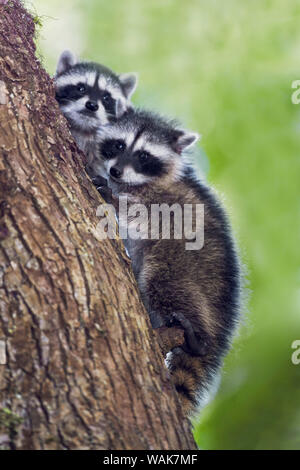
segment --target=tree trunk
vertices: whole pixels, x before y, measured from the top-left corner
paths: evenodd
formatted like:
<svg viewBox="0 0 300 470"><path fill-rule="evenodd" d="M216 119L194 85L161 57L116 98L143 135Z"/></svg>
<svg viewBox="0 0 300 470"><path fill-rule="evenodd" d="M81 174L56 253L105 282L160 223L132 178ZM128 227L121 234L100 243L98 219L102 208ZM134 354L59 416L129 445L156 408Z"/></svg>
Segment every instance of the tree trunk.
<svg viewBox="0 0 300 470"><path fill-rule="evenodd" d="M84 171L81 157L55 101L52 82L35 57L34 20L24 9L18 0L0 0L0 442L1 448L18 449L194 449L195 445L187 422L183 416L157 341L139 296L130 265L120 240L99 240L96 228L97 223L96 208L102 201Z"/></svg>

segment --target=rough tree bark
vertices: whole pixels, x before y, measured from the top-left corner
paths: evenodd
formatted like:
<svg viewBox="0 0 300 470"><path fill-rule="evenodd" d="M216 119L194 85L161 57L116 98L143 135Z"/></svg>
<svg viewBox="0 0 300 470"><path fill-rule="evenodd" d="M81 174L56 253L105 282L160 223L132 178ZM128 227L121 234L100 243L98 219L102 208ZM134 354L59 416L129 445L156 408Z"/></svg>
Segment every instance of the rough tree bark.
<svg viewBox="0 0 300 470"><path fill-rule="evenodd" d="M0 1L0 444L2 448L31 449L195 449L189 424L183 417L156 339L140 300L129 262L119 240L98 241L96 209L101 199L84 172L81 157L55 101L52 82L35 57L34 21L17 0Z"/></svg>

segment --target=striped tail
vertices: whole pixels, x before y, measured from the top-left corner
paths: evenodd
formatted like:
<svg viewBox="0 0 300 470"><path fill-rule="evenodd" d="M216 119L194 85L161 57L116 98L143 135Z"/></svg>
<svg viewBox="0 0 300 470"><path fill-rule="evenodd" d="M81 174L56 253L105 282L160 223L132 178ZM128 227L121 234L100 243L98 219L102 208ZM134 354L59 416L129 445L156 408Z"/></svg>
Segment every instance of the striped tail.
<svg viewBox="0 0 300 470"><path fill-rule="evenodd" d="M179 395L179 398L182 404L184 414L191 415L207 403L214 384L216 381L216 374L218 367L213 363L212 358L207 357L192 356L183 351L180 347L174 349L168 356L167 360L167 364L171 374L172 380Z"/></svg>

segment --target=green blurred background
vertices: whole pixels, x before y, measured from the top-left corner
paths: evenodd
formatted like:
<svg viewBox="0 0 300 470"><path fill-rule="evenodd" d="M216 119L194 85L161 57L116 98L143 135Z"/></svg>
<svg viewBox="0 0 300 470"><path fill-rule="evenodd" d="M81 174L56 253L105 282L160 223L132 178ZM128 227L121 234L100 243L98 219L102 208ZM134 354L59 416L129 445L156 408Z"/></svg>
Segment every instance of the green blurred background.
<svg viewBox="0 0 300 470"><path fill-rule="evenodd" d="M67 47L84 58L102 62L118 72L137 71L141 81L133 102L179 118L186 126L203 134L195 162L205 171L208 181L217 189L229 212L248 274L250 297L245 303L243 324L225 363L221 385L216 397L195 422L194 432L198 445L204 449L300 449L300 367L291 363L292 342L300 337L300 258L299 253L300 107L291 103L291 82L300 78L300 3L296 0L188 0L63 0L36 0L26 4L34 14L41 16L38 38L39 52L46 69L53 75L58 54Z"/></svg>

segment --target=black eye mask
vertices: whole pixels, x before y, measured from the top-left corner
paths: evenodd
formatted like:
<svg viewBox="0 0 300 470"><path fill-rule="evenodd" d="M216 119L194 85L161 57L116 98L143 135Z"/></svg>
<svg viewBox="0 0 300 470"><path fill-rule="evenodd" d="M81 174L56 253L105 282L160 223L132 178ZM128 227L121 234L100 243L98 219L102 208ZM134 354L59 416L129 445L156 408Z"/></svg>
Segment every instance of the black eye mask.
<svg viewBox="0 0 300 470"><path fill-rule="evenodd" d="M77 84L79 85L68 85L64 87L56 92L56 100L61 104L68 101L75 101L85 96L91 101L98 102L100 100L104 108L107 113L114 116L116 112L116 101L114 100L109 92L105 90L101 90L97 87L91 87L82 83Z"/></svg>
<svg viewBox="0 0 300 470"><path fill-rule="evenodd" d="M121 154L126 150L126 145L124 141L120 139L115 140L113 139L109 139L107 140L106 140L100 144L100 152L103 158L108 160L114 158L115 158Z"/></svg>
<svg viewBox="0 0 300 470"><path fill-rule="evenodd" d="M86 85L79 83L81 84L75 85L68 85L60 89L56 92L56 100L60 103L62 103L66 101L75 101L79 99L88 94L88 88Z"/></svg>
<svg viewBox="0 0 300 470"><path fill-rule="evenodd" d="M137 173L141 173L150 176L161 176L166 172L166 168L164 163L158 158L152 155L148 152L143 150L139 150L134 153L134 168Z"/></svg>
<svg viewBox="0 0 300 470"><path fill-rule="evenodd" d="M114 100L109 92L104 90L100 90L99 93L99 98L101 101L107 113L114 115L115 115L116 111L116 101Z"/></svg>

